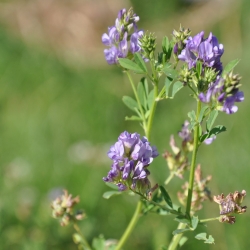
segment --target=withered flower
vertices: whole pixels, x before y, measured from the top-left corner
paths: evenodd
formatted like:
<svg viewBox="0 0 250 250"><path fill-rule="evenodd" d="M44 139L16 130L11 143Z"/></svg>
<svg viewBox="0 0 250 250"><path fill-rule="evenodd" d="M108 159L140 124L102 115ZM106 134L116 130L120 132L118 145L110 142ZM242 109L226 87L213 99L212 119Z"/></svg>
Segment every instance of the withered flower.
<svg viewBox="0 0 250 250"><path fill-rule="evenodd" d="M213 200L217 203L219 204L220 212L220 214L221 216L219 221L222 222L226 222L230 224L234 224L235 222L235 217L231 215L234 214L241 214L246 212L246 210L247 206L241 206L242 201L243 203L244 198L246 195L246 191L244 190L242 190L242 192L235 191L234 193L230 193L225 197L223 193L221 195L215 196L214 196Z"/></svg>

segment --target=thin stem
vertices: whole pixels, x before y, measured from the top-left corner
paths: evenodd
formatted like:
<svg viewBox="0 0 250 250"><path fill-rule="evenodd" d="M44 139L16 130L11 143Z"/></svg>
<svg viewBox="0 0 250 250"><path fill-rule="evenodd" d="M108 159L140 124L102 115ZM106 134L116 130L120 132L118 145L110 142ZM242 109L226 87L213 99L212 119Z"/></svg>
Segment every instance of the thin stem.
<svg viewBox="0 0 250 250"><path fill-rule="evenodd" d="M182 236L182 234L176 234L172 239L172 240L168 248L168 250L175 250L177 248ZM177 229L184 229L186 226L186 224L180 223L179 224Z"/></svg>
<svg viewBox="0 0 250 250"><path fill-rule="evenodd" d="M127 70L126 73L128 77L132 87L136 100L138 104L139 109L142 117L143 123L143 128L146 135L147 127L146 120L142 106L140 102L139 97L137 93L136 89L130 74Z"/></svg>
<svg viewBox="0 0 250 250"><path fill-rule="evenodd" d="M201 220L198 222L202 223L210 221L218 220L221 218L219 217L213 217L215 218L210 218Z"/></svg>
<svg viewBox="0 0 250 250"><path fill-rule="evenodd" d="M116 250L120 250L132 232L139 218L142 206L142 202L140 200L137 205L136 209L133 216L131 220L122 237L118 243L118 244L115 249Z"/></svg>
<svg viewBox="0 0 250 250"><path fill-rule="evenodd" d="M166 185L170 184L169 183L175 175L174 171L173 173L172 171L166 180L164 184Z"/></svg>
<svg viewBox="0 0 250 250"><path fill-rule="evenodd" d="M191 215L190 214L192 199L193 188L194 180L195 166L196 162L197 154L199 144L199 126L198 123L195 127L194 134L194 147L193 151L191 164L190 171L189 180L188 191L188 195L186 209L186 214L189 215ZM197 121L200 114L201 107L201 103L199 99L197 102L196 120L197 118Z"/></svg>
<svg viewBox="0 0 250 250"><path fill-rule="evenodd" d="M79 227L75 222L74 225L73 223L74 228L81 237L82 243L85 247L86 248L89 250L91 250L91 248L88 243L81 231Z"/></svg>
<svg viewBox="0 0 250 250"><path fill-rule="evenodd" d="M158 84L155 84L154 87L154 100L151 108L149 117L147 125L146 136L148 139L149 140L151 133L152 126L155 112L157 104L158 90Z"/></svg>

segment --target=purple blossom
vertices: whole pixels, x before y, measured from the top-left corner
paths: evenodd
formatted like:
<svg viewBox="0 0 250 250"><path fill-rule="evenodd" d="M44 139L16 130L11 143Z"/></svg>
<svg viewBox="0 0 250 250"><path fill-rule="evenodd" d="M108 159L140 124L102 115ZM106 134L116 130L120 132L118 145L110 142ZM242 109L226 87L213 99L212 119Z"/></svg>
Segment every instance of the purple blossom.
<svg viewBox="0 0 250 250"><path fill-rule="evenodd" d="M107 176L102 179L106 182L110 182L115 183L118 187L121 192L128 188L136 189L138 191L143 191L144 188L148 189L150 183L147 178L150 173L147 168L154 158L159 155L156 148L151 146L146 137L139 138L141 136L137 133L132 134L126 131L125 131L118 136L118 141L112 146L108 152L108 157L114 161L109 172Z"/></svg>
<svg viewBox="0 0 250 250"><path fill-rule="evenodd" d="M238 111L238 107L234 105L236 101L237 102L242 102L244 99L244 93L240 91L236 88L231 91L231 92L227 93L226 90L226 85L227 83L225 79L221 77L218 77L216 81L211 83L208 89L205 93L201 93L199 94L199 98L202 102L207 103L211 103L214 101L218 103L216 104L220 107L218 109L228 114L232 114Z"/></svg>
<svg viewBox="0 0 250 250"><path fill-rule="evenodd" d="M123 9L119 11L118 16L115 22L115 25L108 28L108 33L102 34L102 43L110 48L104 50L105 60L110 64L117 64L119 58L126 58L129 52L133 54L141 51L140 43L139 38L143 36L143 32L141 29L139 32L136 24L139 20L139 17L133 13L132 9L129 10Z"/></svg>
<svg viewBox="0 0 250 250"><path fill-rule="evenodd" d="M183 125L182 126L181 132L180 130L178 133L178 134L183 141L188 142L192 141L192 134L190 130L188 129L189 123L188 121L185 121Z"/></svg>
<svg viewBox="0 0 250 250"><path fill-rule="evenodd" d="M178 57L180 60L185 61L188 65L189 69L190 69L196 66L196 61L200 61L202 62L204 66L214 68L217 72L221 73L222 71L222 65L220 61L220 59L224 51L223 46L222 44L219 44L217 39L211 32L208 38L204 39L204 31L202 31L195 36L193 37L189 37L186 41L186 45L179 56Z"/></svg>

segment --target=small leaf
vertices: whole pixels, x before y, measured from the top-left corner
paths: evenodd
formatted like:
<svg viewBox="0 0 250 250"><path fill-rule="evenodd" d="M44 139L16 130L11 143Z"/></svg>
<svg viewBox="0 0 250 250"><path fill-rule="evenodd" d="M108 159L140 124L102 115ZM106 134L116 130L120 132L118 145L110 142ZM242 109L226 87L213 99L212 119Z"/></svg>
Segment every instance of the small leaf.
<svg viewBox="0 0 250 250"><path fill-rule="evenodd" d="M181 90L184 86L182 82L178 81L173 84L172 95L172 99L174 97L177 92Z"/></svg>
<svg viewBox="0 0 250 250"><path fill-rule="evenodd" d="M138 65L134 62L126 58L120 58L118 59L120 64L123 68L131 70L137 73L145 73L140 67L139 65Z"/></svg>
<svg viewBox="0 0 250 250"><path fill-rule="evenodd" d="M138 52L134 54L134 58L136 63L145 74L147 72L147 68L145 63L140 54Z"/></svg>
<svg viewBox="0 0 250 250"><path fill-rule="evenodd" d="M162 41L162 48L164 53L167 54L169 49L169 40L167 36L165 36Z"/></svg>
<svg viewBox="0 0 250 250"><path fill-rule="evenodd" d="M184 236L180 239L179 244L180 247L183 246L188 239L188 238Z"/></svg>
<svg viewBox="0 0 250 250"><path fill-rule="evenodd" d="M196 70L198 78L199 79L201 75L202 71L202 63L199 61L197 61L196 64Z"/></svg>
<svg viewBox="0 0 250 250"><path fill-rule="evenodd" d="M206 240L206 233L199 233L201 234L197 234L195 237L196 239L201 240Z"/></svg>
<svg viewBox="0 0 250 250"><path fill-rule="evenodd" d="M203 119L204 114L209 107L209 105L208 107L207 105L203 107L200 112L199 119L198 117L198 122L201 123Z"/></svg>
<svg viewBox="0 0 250 250"><path fill-rule="evenodd" d="M209 133L206 133L202 135L199 137L199 140L201 143L207 139L209 135Z"/></svg>
<svg viewBox="0 0 250 250"><path fill-rule="evenodd" d="M173 235L181 234L182 233L187 231L191 231L190 230L189 228L184 228L186 229L178 229L174 231L173 230Z"/></svg>
<svg viewBox="0 0 250 250"><path fill-rule="evenodd" d="M113 183L107 182L104 183L109 187L113 189L118 190L118 186Z"/></svg>
<svg viewBox="0 0 250 250"><path fill-rule="evenodd" d="M101 234L98 238L94 238L92 244L93 249L96 250L104 250L105 248L105 240L103 236Z"/></svg>
<svg viewBox="0 0 250 250"><path fill-rule="evenodd" d="M180 215L176 217L175 220L181 223L186 224L190 224L190 221L186 216Z"/></svg>
<svg viewBox="0 0 250 250"><path fill-rule="evenodd" d="M209 134L208 138L215 136L221 133L221 132L225 132L226 131L226 127L222 125L217 125L219 126L215 126L213 129L212 128L210 132L209 130Z"/></svg>
<svg viewBox="0 0 250 250"><path fill-rule="evenodd" d="M211 244L215 244L214 239L210 234L208 238L204 243Z"/></svg>
<svg viewBox="0 0 250 250"><path fill-rule="evenodd" d="M234 59L236 60L233 60L227 64L224 68L223 72L222 73L222 77L224 76L234 69L234 67L238 64L240 60L238 59Z"/></svg>
<svg viewBox="0 0 250 250"><path fill-rule="evenodd" d="M193 216L191 220L192 230L195 230L197 228L199 221L198 216Z"/></svg>
<svg viewBox="0 0 250 250"><path fill-rule="evenodd" d="M207 118L206 125L207 131L210 131L215 121L217 116L218 116L218 110L213 110L210 114L208 120Z"/></svg>
<svg viewBox="0 0 250 250"><path fill-rule="evenodd" d="M103 198L108 199L113 196L122 194L122 192L120 191L108 191L103 194Z"/></svg>
<svg viewBox="0 0 250 250"><path fill-rule="evenodd" d="M204 243L210 244L214 244L214 238L210 235L209 235L208 239L206 235L208 234L205 233L201 233L199 234L198 234L194 237L199 240L204 240Z"/></svg>
<svg viewBox="0 0 250 250"><path fill-rule="evenodd" d="M165 89L166 93L166 97L171 97L170 91L170 87L173 82L174 81L169 81L171 80L167 77L166 77L165 81L165 85L166 91Z"/></svg>
<svg viewBox="0 0 250 250"><path fill-rule="evenodd" d="M126 115L125 120L128 121L143 121L143 119L137 116L135 116L127 117Z"/></svg>
<svg viewBox="0 0 250 250"><path fill-rule="evenodd" d="M164 199L168 205L172 208L173 208L173 206L172 201L169 195L163 186L160 185L159 187L160 189Z"/></svg>
<svg viewBox="0 0 250 250"><path fill-rule="evenodd" d="M136 107L138 110L138 105L136 101L132 98L128 96L124 96L123 95L122 100L127 107L132 110L133 110L134 112Z"/></svg>
<svg viewBox="0 0 250 250"><path fill-rule="evenodd" d="M177 70L174 69L169 66L169 64L167 64L162 70L166 75L172 79L175 79L178 75L178 74Z"/></svg>
<svg viewBox="0 0 250 250"><path fill-rule="evenodd" d="M153 104L154 100L154 90L151 90L151 91L148 96L148 101L147 99L148 103L148 106L149 110L150 110Z"/></svg>

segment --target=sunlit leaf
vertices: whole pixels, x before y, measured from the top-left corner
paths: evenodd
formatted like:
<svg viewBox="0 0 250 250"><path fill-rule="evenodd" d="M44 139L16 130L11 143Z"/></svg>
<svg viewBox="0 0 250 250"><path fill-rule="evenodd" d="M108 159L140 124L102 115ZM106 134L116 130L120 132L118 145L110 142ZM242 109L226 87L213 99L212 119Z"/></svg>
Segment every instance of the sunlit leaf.
<svg viewBox="0 0 250 250"><path fill-rule="evenodd" d="M223 70L222 75L223 76L224 76L234 69L234 67L238 64L240 60L238 59L234 59L236 60L233 60L226 65Z"/></svg>
<svg viewBox="0 0 250 250"><path fill-rule="evenodd" d="M134 58L136 63L145 74L147 72L147 68L145 63L140 54L138 52L134 54Z"/></svg>
<svg viewBox="0 0 250 250"><path fill-rule="evenodd" d="M135 107L136 108L138 109L138 105L136 101L132 98L128 96L124 96L123 95L122 100L127 107L134 111L135 111Z"/></svg>
<svg viewBox="0 0 250 250"><path fill-rule="evenodd" d="M174 97L177 92L181 90L184 86L182 82L178 81L177 81L173 84L172 93L172 99Z"/></svg>
<svg viewBox="0 0 250 250"><path fill-rule="evenodd" d="M218 110L213 110L210 114L208 119L207 120L206 125L207 131L210 131L218 115Z"/></svg>
<svg viewBox="0 0 250 250"><path fill-rule="evenodd" d="M139 65L132 61L126 58L120 58L118 59L120 64L123 68L131 70L135 72L136 73L145 73L145 71L141 69Z"/></svg>
<svg viewBox="0 0 250 250"><path fill-rule="evenodd" d="M122 194L122 192L120 191L108 191L103 194L103 198L108 199L113 196Z"/></svg>

